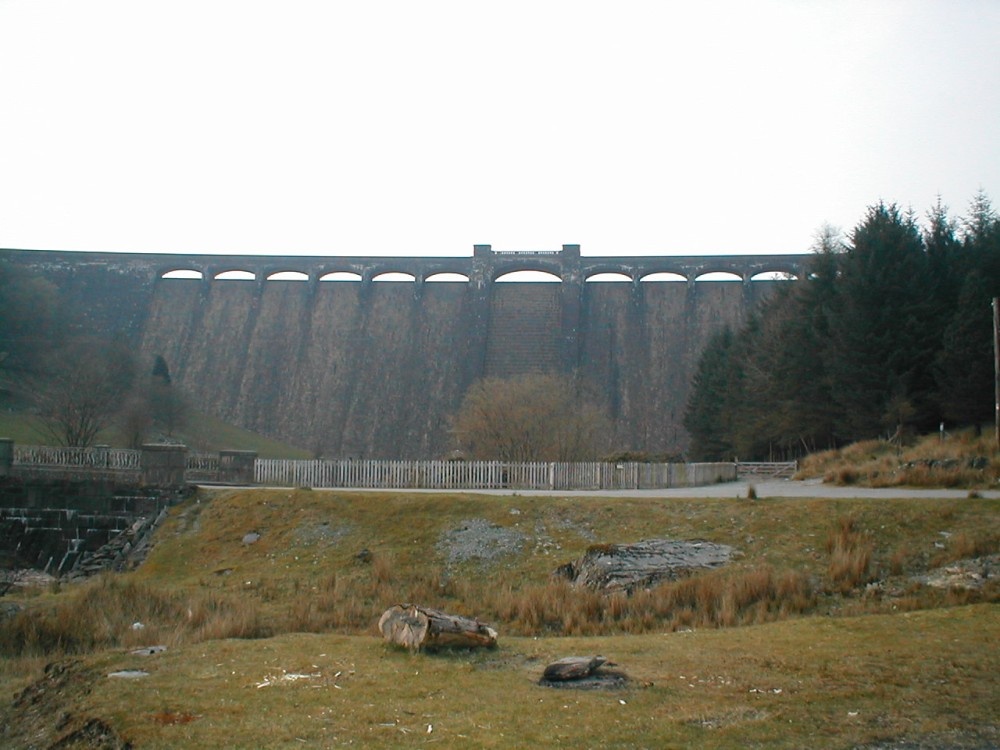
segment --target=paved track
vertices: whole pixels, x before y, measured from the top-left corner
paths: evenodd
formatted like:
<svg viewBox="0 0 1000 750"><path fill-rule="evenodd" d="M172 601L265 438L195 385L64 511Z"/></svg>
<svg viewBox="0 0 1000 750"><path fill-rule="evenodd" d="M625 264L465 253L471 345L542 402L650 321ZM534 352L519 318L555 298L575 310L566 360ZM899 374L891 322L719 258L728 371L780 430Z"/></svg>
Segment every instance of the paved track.
<svg viewBox="0 0 1000 750"><path fill-rule="evenodd" d="M494 490L481 492L500 495L551 496L583 495L607 497L695 498L746 498L750 485L755 486L757 498L778 497L801 498L882 498L886 499L929 498L967 498L969 490L959 489L925 489L844 487L826 484L818 480L799 481L785 480L768 480L764 481L740 481L705 486L655 490L550 491L516 490ZM1000 499L1000 490L978 491L983 498Z"/></svg>
<svg viewBox="0 0 1000 750"><path fill-rule="evenodd" d="M870 498L898 499L919 498L967 498L970 490L960 489L929 489L844 487L826 484L818 480L797 481L789 480L767 480L763 481L742 481L716 484L700 487L691 487L662 490L599 490L595 491L503 490L420 490L402 489L398 492L445 494L443 493L536 496L561 496L634 497L667 498L746 498L751 484L755 487L758 498L776 497L833 499ZM1000 490L979 490L982 498L1000 499ZM385 492L393 490L352 490L338 489L338 491ZM224 489L219 487L206 487L206 489Z"/></svg>

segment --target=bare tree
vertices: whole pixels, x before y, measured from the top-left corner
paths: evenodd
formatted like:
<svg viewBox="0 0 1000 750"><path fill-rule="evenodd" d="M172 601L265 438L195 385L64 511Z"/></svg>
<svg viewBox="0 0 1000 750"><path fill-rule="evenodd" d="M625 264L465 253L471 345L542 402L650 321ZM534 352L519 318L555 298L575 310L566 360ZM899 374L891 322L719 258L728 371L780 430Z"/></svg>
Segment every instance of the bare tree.
<svg viewBox="0 0 1000 750"><path fill-rule="evenodd" d="M163 357L158 355L151 372L145 376L136 377L131 391L126 399L119 417L120 430L127 443L133 448L137 448L146 441L153 430L157 430L168 438L173 438L176 431L184 426L188 412L187 402L177 386L172 383L167 365Z"/></svg>
<svg viewBox="0 0 1000 750"><path fill-rule="evenodd" d="M189 415L189 404L183 393L175 383L157 377L155 373L149 386L149 398L152 409L153 424L168 437L173 437L176 431L184 427Z"/></svg>
<svg viewBox="0 0 1000 750"><path fill-rule="evenodd" d="M137 449L148 440L154 424L153 415L153 409L148 394L141 389L137 387L128 395L118 417L118 425L120 434L129 448Z"/></svg>
<svg viewBox="0 0 1000 750"><path fill-rule="evenodd" d="M109 344L81 338L50 356L44 377L39 378L32 389L37 410L42 422L43 437L63 446L86 447L92 445L101 431L113 424L132 385L135 370L133 357L123 344Z"/></svg>
<svg viewBox="0 0 1000 750"><path fill-rule="evenodd" d="M512 461L574 461L592 459L600 453L603 438L609 434L609 423L599 399L576 378L564 375L538 374L507 379L489 378L478 381L471 386L453 420L452 429L460 447L473 458Z"/></svg>

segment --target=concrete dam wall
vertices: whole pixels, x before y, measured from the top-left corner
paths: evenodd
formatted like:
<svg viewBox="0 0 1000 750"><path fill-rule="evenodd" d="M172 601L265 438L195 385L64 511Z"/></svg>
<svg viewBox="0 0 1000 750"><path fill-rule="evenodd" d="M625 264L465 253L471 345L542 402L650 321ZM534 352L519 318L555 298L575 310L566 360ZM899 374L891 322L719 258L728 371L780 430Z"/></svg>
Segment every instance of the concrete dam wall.
<svg viewBox="0 0 1000 750"><path fill-rule="evenodd" d="M146 361L162 355L176 384L198 408L243 427L285 440L328 458L437 458L454 448L447 426L471 383L483 376L507 377L530 372L576 371L605 396L616 429L608 447L674 454L686 448L683 412L700 351L713 332L725 325L738 326L779 281L750 280L764 271L800 275L808 256L758 256L586 258L573 245L552 253L497 253L480 245L472 258L351 258L122 255L0 250L0 261L27 265L56 283L65 302L103 332L131 340ZM548 271L562 280L555 283L497 282L498 277L516 270ZM741 281L695 281L698 274L727 270ZM681 281L642 281L643 276L664 272L678 274ZM254 279L217 279L218 274L235 269L247 271ZM377 277L387 271L407 273L413 281L382 281ZM595 273L620 273L623 281L587 281ZM467 281L433 281L442 272L461 274ZM357 280L323 280L333 272L355 274ZM181 268L201 278L163 278ZM270 278L279 272L296 274L296 281Z"/></svg>

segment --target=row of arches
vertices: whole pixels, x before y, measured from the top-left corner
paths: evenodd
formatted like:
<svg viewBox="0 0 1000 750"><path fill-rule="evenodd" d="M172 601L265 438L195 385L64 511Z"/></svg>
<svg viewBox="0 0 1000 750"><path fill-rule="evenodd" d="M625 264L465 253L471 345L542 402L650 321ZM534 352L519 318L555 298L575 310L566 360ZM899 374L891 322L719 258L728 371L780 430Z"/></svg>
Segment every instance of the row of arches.
<svg viewBox="0 0 1000 750"><path fill-rule="evenodd" d="M725 271L703 273L691 279L679 273L667 272L652 272L635 279L625 273L615 272L595 272L585 278L585 282L643 282L662 281L686 283L690 281L745 281L739 274ZM499 283L525 281L559 283L563 280L557 275L544 271L522 270L508 272L497 277L494 281ZM213 280L257 280L257 274L248 270L234 269L216 273L209 277ZM310 275L299 271L275 271L264 277L264 281L310 281ZM193 269L174 269L161 273L161 279L188 279L205 280L205 272ZM467 283L470 279L466 274L450 272L431 273L420 281L427 282L450 282ZM387 271L373 276L371 280L375 282L391 281L414 282L418 280L412 273ZM359 273L347 271L325 273L317 279L321 282L334 281L362 281L363 277ZM778 271L763 271L750 277L750 281L795 280L796 275Z"/></svg>

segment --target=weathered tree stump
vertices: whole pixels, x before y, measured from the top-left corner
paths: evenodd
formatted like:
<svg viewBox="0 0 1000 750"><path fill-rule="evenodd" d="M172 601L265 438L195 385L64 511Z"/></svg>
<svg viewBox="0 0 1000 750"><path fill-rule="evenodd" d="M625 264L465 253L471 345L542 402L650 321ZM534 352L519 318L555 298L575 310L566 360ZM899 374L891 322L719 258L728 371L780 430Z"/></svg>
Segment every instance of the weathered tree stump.
<svg viewBox="0 0 1000 750"><path fill-rule="evenodd" d="M617 665L601 656L586 657L573 656L560 659L548 665L538 683L542 687L584 690L610 690L626 688L629 684L628 676L619 671L602 669L604 667L613 667Z"/></svg>
<svg viewBox="0 0 1000 750"><path fill-rule="evenodd" d="M584 657L571 656L562 658L550 664L544 669L543 681L558 682L582 679L591 676L600 666L611 663L602 656Z"/></svg>
<svg viewBox="0 0 1000 750"><path fill-rule="evenodd" d="M400 604L387 609L379 619L378 628L386 641L416 651L423 648L456 647L494 647L497 642L497 631L477 620L452 615L436 610L411 604Z"/></svg>

